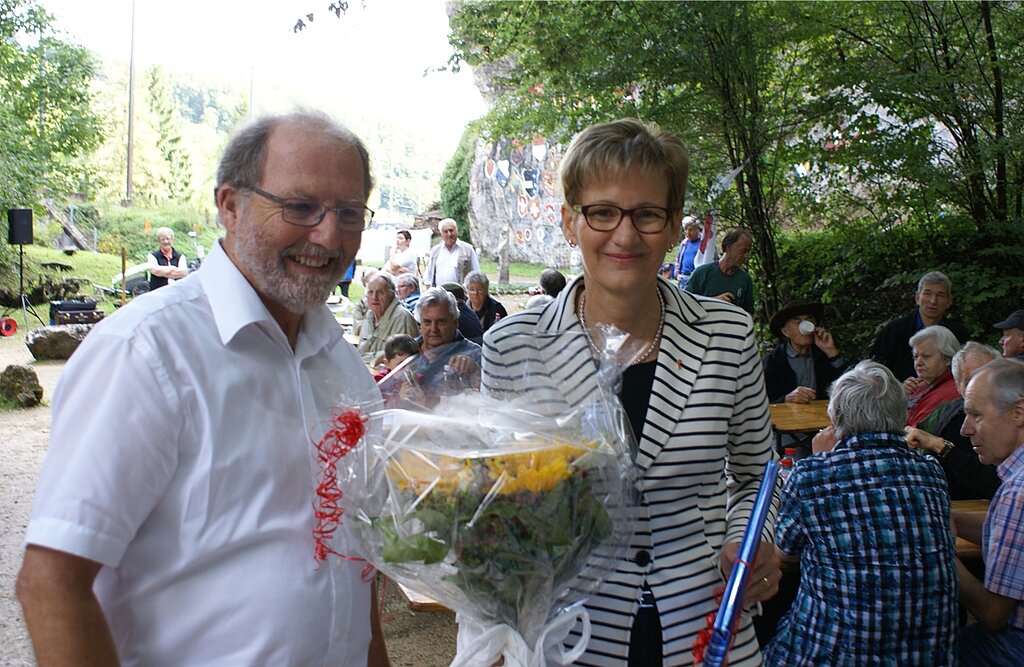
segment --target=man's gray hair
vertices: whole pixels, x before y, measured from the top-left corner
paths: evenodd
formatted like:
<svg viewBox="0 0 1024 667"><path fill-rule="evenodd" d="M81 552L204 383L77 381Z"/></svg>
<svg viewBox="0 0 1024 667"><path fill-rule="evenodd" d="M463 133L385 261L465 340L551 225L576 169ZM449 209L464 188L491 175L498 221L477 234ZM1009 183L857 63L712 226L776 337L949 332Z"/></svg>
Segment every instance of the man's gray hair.
<svg viewBox="0 0 1024 667"><path fill-rule="evenodd" d="M453 218L443 218L438 224L438 232L445 226L450 226L454 227L458 232L458 226L456 222Z"/></svg>
<svg viewBox="0 0 1024 667"><path fill-rule="evenodd" d="M481 271L472 271L467 274L464 280L464 287L468 288L469 284L477 284L482 286L485 290L489 290L489 280L486 274Z"/></svg>
<svg viewBox="0 0 1024 667"><path fill-rule="evenodd" d="M1001 358L992 361L979 369L972 379L971 384L977 382L979 378L984 377L988 383L990 398L1000 414L1005 414L1024 398L1024 363L1014 359Z"/></svg>
<svg viewBox="0 0 1024 667"><path fill-rule="evenodd" d="M986 364L996 359L1001 358L1002 354L993 347L974 341L968 341L963 346L952 358L952 375L959 385L960 371L966 359L984 360Z"/></svg>
<svg viewBox="0 0 1024 667"><path fill-rule="evenodd" d="M909 340L909 344L912 348L930 340L934 341L938 352L944 356L947 360L951 360L960 348L960 343L956 337L950 330L943 326L939 325L933 325L924 328L913 335Z"/></svg>
<svg viewBox="0 0 1024 667"><path fill-rule="evenodd" d="M952 285L950 279L943 273L939 271L932 271L922 275L918 282L916 292L920 293L926 284L939 284L943 286L949 295L952 295Z"/></svg>
<svg viewBox="0 0 1024 667"><path fill-rule="evenodd" d="M223 153L217 172L216 192L221 186L228 185L239 188L259 186L263 172L267 142L273 131L283 125L301 125L317 130L327 139L333 138L357 150L362 162L364 185L364 199L368 197L373 185L368 152L363 142L352 132L320 111L301 109L285 114L263 116L237 129L232 136Z"/></svg>
<svg viewBox="0 0 1024 667"><path fill-rule="evenodd" d="M395 279L396 286L403 286L408 285L418 288L419 282L415 275L408 273L401 273Z"/></svg>
<svg viewBox="0 0 1024 667"><path fill-rule="evenodd" d="M440 305L446 306L454 321L458 323L459 315L459 311L458 304L455 297L451 293L444 289L439 287L435 287L429 289L422 294L416 305L417 313L417 319L419 319L423 309L429 307Z"/></svg>
<svg viewBox="0 0 1024 667"><path fill-rule="evenodd" d="M379 271L367 280L367 287L374 281L380 280L384 282L387 290L393 297L396 293L395 288L395 283L391 275L384 271Z"/></svg>
<svg viewBox="0 0 1024 667"><path fill-rule="evenodd" d="M862 361L838 378L832 385L828 413L834 426L837 439L860 433L874 432L903 433L907 418L907 397L901 384L885 366L873 361Z"/></svg>

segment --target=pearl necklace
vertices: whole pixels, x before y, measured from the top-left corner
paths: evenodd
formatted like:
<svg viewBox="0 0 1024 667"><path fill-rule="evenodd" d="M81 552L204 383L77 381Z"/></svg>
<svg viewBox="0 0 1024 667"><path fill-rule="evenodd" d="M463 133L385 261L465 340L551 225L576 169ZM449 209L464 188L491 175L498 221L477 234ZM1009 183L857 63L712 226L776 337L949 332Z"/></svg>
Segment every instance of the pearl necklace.
<svg viewBox="0 0 1024 667"><path fill-rule="evenodd" d="M636 365L645 362L658 346L662 337L665 320L666 308L665 301L660 289L656 287L656 292L659 300L660 308L660 315L657 329L654 337L639 357L632 361L630 365ZM586 323L584 314L586 293L585 290L581 292L577 307L577 314L581 324L588 343L593 350L600 354L601 350L596 344L591 335Z"/></svg>

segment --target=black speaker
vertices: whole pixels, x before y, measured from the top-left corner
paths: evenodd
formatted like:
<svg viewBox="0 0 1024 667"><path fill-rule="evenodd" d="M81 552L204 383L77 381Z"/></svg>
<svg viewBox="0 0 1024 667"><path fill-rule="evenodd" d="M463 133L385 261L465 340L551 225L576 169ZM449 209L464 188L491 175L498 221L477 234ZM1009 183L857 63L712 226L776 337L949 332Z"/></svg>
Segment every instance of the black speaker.
<svg viewBox="0 0 1024 667"><path fill-rule="evenodd" d="M33 213L32 209L9 209L7 213L9 226L8 233L8 242L12 245L31 245L33 242Z"/></svg>

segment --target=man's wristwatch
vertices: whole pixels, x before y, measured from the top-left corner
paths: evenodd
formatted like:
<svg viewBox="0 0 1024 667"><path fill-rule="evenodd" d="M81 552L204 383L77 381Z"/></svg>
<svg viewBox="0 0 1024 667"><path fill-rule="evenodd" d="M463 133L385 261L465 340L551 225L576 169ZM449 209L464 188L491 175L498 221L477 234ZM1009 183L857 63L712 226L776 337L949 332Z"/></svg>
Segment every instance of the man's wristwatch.
<svg viewBox="0 0 1024 667"><path fill-rule="evenodd" d="M955 448L954 444L950 441L944 438L942 448L938 451L937 456L938 458L943 459Z"/></svg>

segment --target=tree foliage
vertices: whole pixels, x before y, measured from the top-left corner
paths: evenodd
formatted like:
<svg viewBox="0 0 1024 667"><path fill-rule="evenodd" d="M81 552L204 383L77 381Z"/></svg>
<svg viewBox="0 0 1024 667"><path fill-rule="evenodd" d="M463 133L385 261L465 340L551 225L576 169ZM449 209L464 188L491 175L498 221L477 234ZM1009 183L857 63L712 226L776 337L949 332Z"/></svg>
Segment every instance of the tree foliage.
<svg viewBox="0 0 1024 667"><path fill-rule="evenodd" d="M90 83L95 73L95 62L86 50L58 39L54 36L51 17L38 5L28 0L3 0L0 4L0 156L0 211L15 207L33 207L40 197L77 191L87 187L91 173L82 158L100 142L100 120L91 107ZM12 253L4 245L0 251L0 267L12 266Z"/></svg>
<svg viewBox="0 0 1024 667"><path fill-rule="evenodd" d="M466 129L454 154L447 164L441 177L440 187L441 193L441 209L445 216L455 220L460 238L471 243L472 236L469 221L470 201L469 197L470 187L470 173L475 157L475 150L480 131L478 123L471 123Z"/></svg>

